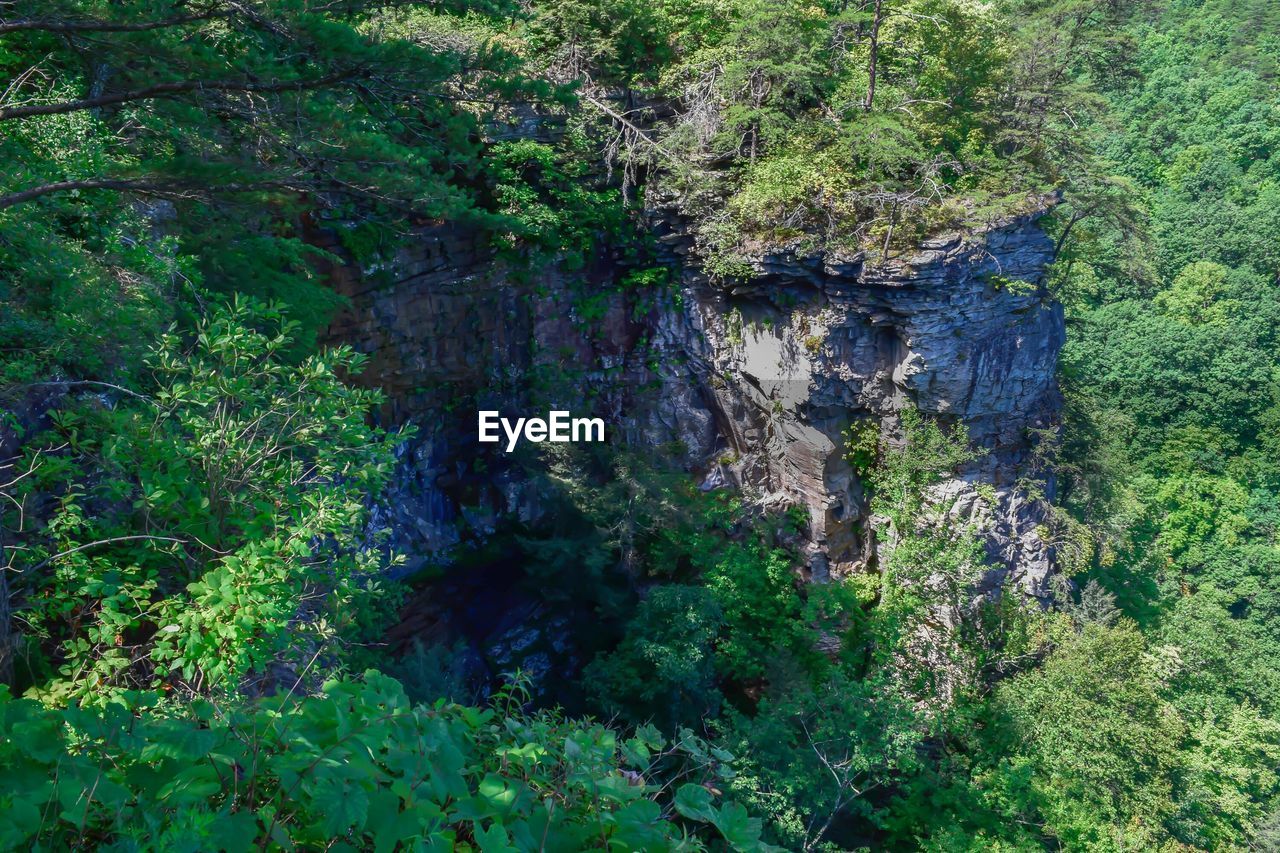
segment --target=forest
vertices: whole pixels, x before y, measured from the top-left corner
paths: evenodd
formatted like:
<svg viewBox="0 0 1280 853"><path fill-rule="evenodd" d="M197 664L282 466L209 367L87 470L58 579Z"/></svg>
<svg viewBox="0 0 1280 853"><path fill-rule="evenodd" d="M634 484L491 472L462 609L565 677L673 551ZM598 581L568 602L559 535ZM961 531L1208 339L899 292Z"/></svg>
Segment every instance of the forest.
<svg viewBox="0 0 1280 853"><path fill-rule="evenodd" d="M0 0L0 849L221 850L1260 851L1280 849L1280 5L1270 0ZM469 497L444 560L405 549L406 466L439 443L436 424L491 408L498 379L402 391L383 358L342 337L355 275L386 290L423 234L462 234L502 271L512 305L535 305L553 268L572 304L562 324L605 347L625 324L646 330L634 361L650 380L676 368L645 321L688 308L688 267L708 293L769 299L760 257L856 258L871 276L944 234L983 235L1012 223L1037 223L1048 259L1042 281L990 275L985 298L1021 300L1065 324L1047 429L1026 430L1016 487L1032 504L1054 568L1039 593L989 587L989 531L938 506L946 485L994 457L961 420L903 402L887 420L850 419L835 454L864 502L856 534L876 546L856 571L810 572L808 512L691 472L742 468L734 448L699 469L684 447L650 448L613 420L607 442L467 456L440 481ZM482 677L452 626L499 579L532 622L563 624L574 663L549 675L519 660ZM567 347L501 373L502 392L537 414L572 385L583 411L612 399ZM518 489L526 511L491 521L471 493ZM725 319L727 347L770 332ZM800 357L819 360L830 344L806 330ZM483 289L446 258L464 301ZM489 318L502 329L533 307ZM972 488L995 507L993 484Z"/></svg>

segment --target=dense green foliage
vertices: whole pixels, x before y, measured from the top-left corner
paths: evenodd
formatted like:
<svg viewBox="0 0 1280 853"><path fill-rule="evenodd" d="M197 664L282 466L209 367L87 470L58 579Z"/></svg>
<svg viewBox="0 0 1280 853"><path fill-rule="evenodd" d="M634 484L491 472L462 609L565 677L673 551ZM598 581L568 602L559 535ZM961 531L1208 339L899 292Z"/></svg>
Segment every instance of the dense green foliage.
<svg viewBox="0 0 1280 853"><path fill-rule="evenodd" d="M1269 850L1280 844L1280 199L1280 14L1271 0L553 0L424 3L369 0L50 0L0 6L0 448L0 701L0 845L7 847L469 849ZM364 359L314 345L340 301L326 275L342 262L380 269L414 228L451 221L483 234L516 278L551 263L580 278L574 323L596 324L604 302L587 274L605 258L642 312L668 281L637 232L641 202L683 213L712 276L734 279L766 247L868 252L872 263L925 234L1042 208L1052 195L1053 291L1067 307L1064 434L1041 442L1062 483L1049 534L1067 570L1049 604L971 595L986 566L982 538L938 507L933 487L979 457L963 433L906 410L897 423L854 423L845 450L868 498L862 533L878 546L863 572L814 583L803 563L804 517L764 511L616 447L545 453L528 464L549 512L502 534L544 604L586 614L578 678L561 692L573 713L542 707L520 677L485 700L462 704L444 645L390 661L378 644L404 591L372 511L407 436L372 427L382 397L351 384Z"/></svg>
<svg viewBox="0 0 1280 853"><path fill-rule="evenodd" d="M131 369L140 353L132 331L164 328L164 303L197 287L287 302L305 345L327 322L338 301L317 275L334 249L316 231L336 221L394 234L407 222L446 218L512 226L483 200L481 127L494 102L549 94L552 87L512 73L515 60L479 38L453 37L445 50L437 44L438 34L461 27L465 10L446 4L394 10L379 2L272 2L187 4L149 1L56 0L6 12L0 48L0 72L10 84L0 113L0 159L7 167L0 203L0 261L8 310L0 325L7 346L26 352L29 358L5 364L7 382L60 369L82 377L106 378ZM156 222L164 222L165 240L150 239Z"/></svg>
<svg viewBox="0 0 1280 853"><path fill-rule="evenodd" d="M0 689L0 757L6 770L0 785L0 844L17 849L37 837L56 848L109 843L128 849L248 849L256 845L392 850L405 843L414 849L578 851L592 846L629 850L704 850L690 830L705 825L734 850L759 849L760 824L737 805L713 805L710 790L730 772L727 753L707 746L685 730L671 743L650 727L624 740L603 725L568 721L553 712L523 713L519 694L507 691L484 710L439 702L433 707L411 705L397 682L372 672L362 679L327 683L322 697L226 705L202 700L171 714L135 697L134 711L114 702L104 712L50 711L29 700L9 701Z"/></svg>
<svg viewBox="0 0 1280 853"><path fill-rule="evenodd" d="M370 493L375 495L391 469L393 437L367 427L365 417L378 395L342 384L335 371L358 369L362 360L346 348L311 356L295 367L280 362L290 340L276 316L237 304L202 323L189 352L169 334L146 363L157 381L154 394L116 404L63 410L20 466L31 473L16 491L18 501L37 502L43 494L57 501L43 519L46 537L8 563L19 576L30 640L57 646L58 677L40 689L51 697L105 698L119 688L160 687L196 690L237 685L283 655L322 658L347 625L360 621L377 589L378 554L360 547ZM318 583L329 591L324 601L313 600ZM247 325L255 320L268 327L262 332Z"/></svg>
<svg viewBox="0 0 1280 853"><path fill-rule="evenodd" d="M22 460L14 502L43 516L39 546L16 549L6 568L5 600L18 603L21 634L0 640L29 647L19 658L58 668L18 674L32 696L61 711L0 691L1 844L118 844L195 849L327 844L393 849L402 840L430 849L702 849L700 834L741 850L763 849L760 822L731 800L713 801L734 774L735 757L682 729L670 745L650 726L625 739L598 723L569 721L554 712L527 713L519 684L482 709L438 702L432 709L411 704L398 683L376 673L350 678L369 628L378 626L387 557L367 539L368 501L389 473L393 438L365 424L378 395L342 384L333 371L357 369L362 361L346 349L326 351L289 366L282 358L290 343L276 313L235 303L201 323L189 348L167 335L147 364L156 377L154 394L64 409ZM346 680L324 681L325 673L347 673Z"/></svg>
<svg viewBox="0 0 1280 853"><path fill-rule="evenodd" d="M1152 654L1160 656L1155 688L1184 728L1166 730L1179 741L1171 798L1147 787L1148 803L1126 806L1132 814L1157 808L1170 835L1197 847L1255 844L1276 806L1274 671L1280 659L1274 639L1275 539L1271 521L1278 487L1275 388L1279 225L1273 199L1280 174L1274 82L1280 50L1257 30L1276 21L1273 4L1242 2L1175 3L1128 26L1133 52L1103 89L1114 123L1098 134L1099 160L1133 188L1134 228L1103 219L1082 220L1057 270L1071 325L1062 367L1069 395L1067 504L1094 527L1098 552L1092 575L1142 627Z"/></svg>
<svg viewBox="0 0 1280 853"><path fill-rule="evenodd" d="M872 249L885 254L933 229L982 223L1031 208L1072 167L1077 144L1062 118L1091 109L1062 72L1080 62L1085 46L1101 39L1112 13L1093 4L977 3L931 0L866 3L759 1L755 2L690 4L676 30L698 23L659 82L658 92L678 94L682 112L665 126L660 141L683 162L661 186L698 220L699 235L713 271L732 276L763 246L798 243L802 248ZM1045 30L1069 35L1066 43L1045 43ZM1032 51L1043 54L1036 63L1022 61Z"/></svg>

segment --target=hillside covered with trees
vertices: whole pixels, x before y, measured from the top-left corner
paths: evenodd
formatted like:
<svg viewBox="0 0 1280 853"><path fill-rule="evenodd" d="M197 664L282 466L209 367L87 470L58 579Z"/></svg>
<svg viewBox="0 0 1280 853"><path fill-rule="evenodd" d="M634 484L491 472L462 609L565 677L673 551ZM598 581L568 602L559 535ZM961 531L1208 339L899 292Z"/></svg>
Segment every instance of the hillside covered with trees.
<svg viewBox="0 0 1280 853"><path fill-rule="evenodd" d="M0 849L751 850L1272 850L1280 841L1280 5L1254 0L0 0L0 795ZM990 559L980 528L937 510L939 486L988 455L957 422L905 407L889 433L855 421L840 452L866 499L863 525L878 546L865 571L815 580L801 572L808 519L794 507L761 504L624 442L542 450L522 463L545 511L496 530L453 568L410 564L387 520L418 424L395 420L374 360L333 334L343 274L386 271L429 228L469 234L520 283L553 265L575 283L573 322L600 338L613 334L603 299L622 294L637 315L680 300L679 270L652 233L657 217L684 228L697 269L726 293L749 285L765 252L857 259L871 270L941 234L982 234L1008 221L1039 221L1053 247L1040 301L1065 311L1058 423L1029 439L1055 571L1046 596L981 587ZM519 668L476 682L447 638L406 631L497 543L519 558L503 569L574 620L575 672L550 688ZM445 416L475 401L422 394ZM1041 286L994 276L993 293Z"/></svg>

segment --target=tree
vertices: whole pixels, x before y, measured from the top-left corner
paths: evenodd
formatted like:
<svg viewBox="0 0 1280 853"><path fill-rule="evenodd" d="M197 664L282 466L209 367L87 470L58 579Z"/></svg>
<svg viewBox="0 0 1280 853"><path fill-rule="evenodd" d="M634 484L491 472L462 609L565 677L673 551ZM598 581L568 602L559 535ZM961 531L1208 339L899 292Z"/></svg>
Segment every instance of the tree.
<svg viewBox="0 0 1280 853"><path fill-rule="evenodd" d="M369 501L390 474L394 437L365 424L378 395L343 384L338 372L358 371L363 360L347 347L315 355L293 367L281 361L292 328L275 312L239 303L212 312L189 343L174 333L165 337L148 362L157 380L153 393L132 393L108 408L92 401L58 412L52 435L27 454L35 473L16 490L17 508L28 516L11 565L16 617L28 626L28 641L44 650L60 675L41 690L48 697L99 700L126 688L159 687L205 693L245 687L244 679L266 679L273 663L289 667L298 678L336 667L344 643L357 634L381 588L378 576L386 557L364 537Z"/></svg>
<svg viewBox="0 0 1280 853"><path fill-rule="evenodd" d="M805 110L818 105L829 90L827 43L827 22L817 5L773 0L749 0L740 5L724 39L707 60L719 67L717 89L724 101L723 127L715 147L722 151L742 152L744 146L751 162L771 146L782 143L794 130L793 123Z"/></svg>
<svg viewBox="0 0 1280 853"><path fill-rule="evenodd" d="M1168 836L1163 824L1174 811L1174 780L1184 758L1178 751L1186 724L1161 695L1164 677L1136 627L1128 621L1112 627L1090 624L1051 655L1039 669L1027 672L1001 685L995 693L989 755L998 770L987 782L1010 798L1010 817L1043 824L1045 832L1071 848L1132 845L1153 846Z"/></svg>
<svg viewBox="0 0 1280 853"><path fill-rule="evenodd" d="M934 488L978 456L970 449L963 425L950 431L911 408L901 412L901 438L899 442L878 444L874 459L868 459L865 439L850 433L849 460L860 468L871 493L871 511L886 522L878 534L885 540L883 563L880 567L880 606L890 610L904 605L909 610L924 606L956 607L982 564L981 546L972 528L948 515L949 507L939 506Z"/></svg>
<svg viewBox="0 0 1280 853"><path fill-rule="evenodd" d="M4 55L15 82L0 113L6 159L17 169L0 209L54 194L108 190L178 199L232 193L303 193L393 205L422 218L456 213L469 202L451 176L475 169L475 118L455 104L489 99L502 81L482 74L461 74L469 65L510 70L496 55L482 50L445 52L420 41L404 19L382 13L380 3L357 0L299 3L265 0L244 4L210 0L190 6L165 0L130 0L125 4L64 0L45 6L37 17L0 22L0 38L24 40ZM52 170L23 151L15 128L42 117L91 115L120 135L99 157ZM351 120L332 121L340 113Z"/></svg>
<svg viewBox="0 0 1280 853"><path fill-rule="evenodd" d="M665 585L649 590L635 612L618 647L593 661L583 675L602 710L634 722L655 721L669 731L680 725L696 725L718 713L721 697L716 685L717 668L715 646L723 620L720 608L709 590L697 586Z"/></svg>
<svg viewBox="0 0 1280 853"><path fill-rule="evenodd" d="M732 738L747 764L734 786L761 812L768 815L790 849L822 850L831 839L842 837L838 828L865 827L873 814L871 799L876 792L890 788L917 769L922 732L909 704L896 694L891 684L877 679L856 679L838 671L812 689L801 687L778 691L763 703L754 718L733 717Z"/></svg>
<svg viewBox="0 0 1280 853"><path fill-rule="evenodd" d="M158 332L172 319L175 298L193 298L193 289L243 293L291 305L301 349L325 326L340 301L322 280L321 272L344 257L336 234L356 226L398 235L415 222L462 219L503 230L517 225L485 210L481 177L484 120L507 103L550 95L552 87L517 77L514 59L478 38L439 39L435 33L456 20L456 4L387 3L382 0L201 0L192 4L173 0L57 0L39 4L7 4L0 12L0 76L7 80L0 110L0 283L0 297L12 306L0 319L5 342L0 382L29 380L59 369L76 378L118 381L141 360L136 338L119 334L119 328L142 324Z"/></svg>

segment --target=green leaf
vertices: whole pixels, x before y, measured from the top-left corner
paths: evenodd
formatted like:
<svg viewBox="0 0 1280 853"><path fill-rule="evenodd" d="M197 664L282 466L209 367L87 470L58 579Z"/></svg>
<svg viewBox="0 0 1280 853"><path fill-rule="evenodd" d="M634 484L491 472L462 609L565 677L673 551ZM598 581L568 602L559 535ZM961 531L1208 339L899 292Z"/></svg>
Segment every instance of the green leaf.
<svg viewBox="0 0 1280 853"><path fill-rule="evenodd" d="M687 782L679 788L674 800L675 808L680 815L689 819L704 822L713 822L716 818L716 811L712 801L712 795L704 786Z"/></svg>
<svg viewBox="0 0 1280 853"><path fill-rule="evenodd" d="M714 816L712 821L726 841L737 851L753 851L761 849L760 837L762 830L761 820L751 817L740 804L731 802L719 809Z"/></svg>
<svg viewBox="0 0 1280 853"><path fill-rule="evenodd" d="M513 853L518 849L511 845L509 836L506 830L500 822L496 821L487 829L477 829L475 835L481 851L485 853Z"/></svg>
<svg viewBox="0 0 1280 853"><path fill-rule="evenodd" d="M222 790L222 785L214 768L206 763L202 763L183 770L160 788L156 796L159 801L171 801L175 804L193 802L205 799Z"/></svg>

